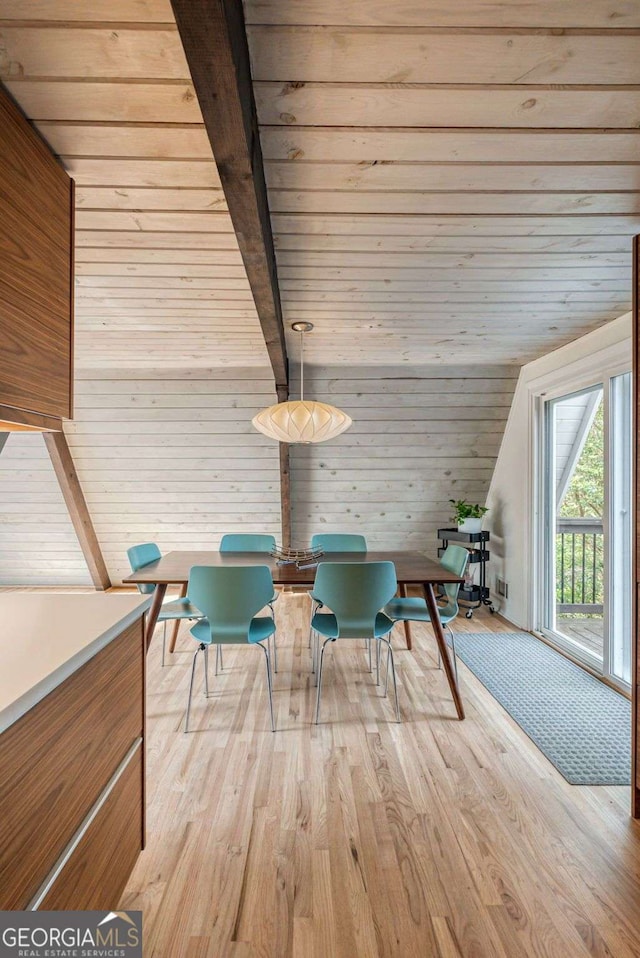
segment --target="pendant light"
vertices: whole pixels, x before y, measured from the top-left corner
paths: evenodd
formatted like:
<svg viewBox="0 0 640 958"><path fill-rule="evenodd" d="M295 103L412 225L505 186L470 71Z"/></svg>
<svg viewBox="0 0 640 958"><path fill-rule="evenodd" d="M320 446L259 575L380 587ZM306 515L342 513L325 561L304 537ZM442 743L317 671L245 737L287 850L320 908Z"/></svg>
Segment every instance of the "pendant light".
<svg viewBox="0 0 640 958"><path fill-rule="evenodd" d="M286 443L319 443L336 437L352 426L352 420L346 413L331 405L321 402L304 399L304 334L313 330L313 324L305 322L298 322L291 325L293 330L300 333L301 381L301 393L300 400L288 401L275 404L260 411L252 420L252 424L257 430L270 438Z"/></svg>

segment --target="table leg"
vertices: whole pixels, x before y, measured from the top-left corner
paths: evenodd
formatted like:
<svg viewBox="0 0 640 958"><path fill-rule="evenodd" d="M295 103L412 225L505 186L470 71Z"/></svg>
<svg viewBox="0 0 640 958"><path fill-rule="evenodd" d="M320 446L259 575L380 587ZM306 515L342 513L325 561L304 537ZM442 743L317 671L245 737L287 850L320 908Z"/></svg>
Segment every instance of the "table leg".
<svg viewBox="0 0 640 958"><path fill-rule="evenodd" d="M145 633L146 648L148 652L150 644L157 622L158 618L167 588L167 584L156 584L150 608L147 617Z"/></svg>
<svg viewBox="0 0 640 958"><path fill-rule="evenodd" d="M423 584L426 602L435 636L441 656L443 666L455 705L458 717L461 721L465 716L464 709L456 679L452 667L439 614L432 583L428 582Z"/></svg>
<svg viewBox="0 0 640 958"><path fill-rule="evenodd" d="M173 653L175 648L181 620L176 620L173 627L173 630L169 647L169 652ZM179 598L183 598L186 597L187 591L187 583L185 583L181 586Z"/></svg>
<svg viewBox="0 0 640 958"><path fill-rule="evenodd" d="M404 620L404 627L406 643L407 650L412 650L412 636L410 624L409 620ZM407 597L407 583L400 583L399 586L400 595L403 599Z"/></svg>

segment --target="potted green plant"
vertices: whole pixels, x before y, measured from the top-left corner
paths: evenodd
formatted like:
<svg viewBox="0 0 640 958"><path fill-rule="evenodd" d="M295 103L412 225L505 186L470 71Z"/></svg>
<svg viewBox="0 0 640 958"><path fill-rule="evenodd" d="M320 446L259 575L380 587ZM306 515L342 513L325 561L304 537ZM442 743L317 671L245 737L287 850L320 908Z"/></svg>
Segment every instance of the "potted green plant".
<svg viewBox="0 0 640 958"><path fill-rule="evenodd" d="M489 508L477 504L473 504L463 499L456 500L450 499L453 509L452 521L456 522L458 531L469 533L477 533L481 531L483 518Z"/></svg>

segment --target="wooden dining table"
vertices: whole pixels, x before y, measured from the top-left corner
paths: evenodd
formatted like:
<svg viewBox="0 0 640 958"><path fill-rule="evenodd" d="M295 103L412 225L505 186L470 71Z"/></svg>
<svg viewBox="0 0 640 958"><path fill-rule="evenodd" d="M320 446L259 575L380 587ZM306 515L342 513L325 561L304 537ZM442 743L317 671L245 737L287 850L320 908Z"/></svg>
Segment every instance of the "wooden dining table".
<svg viewBox="0 0 640 958"><path fill-rule="evenodd" d="M274 585L311 588L315 579L316 567L298 568L293 564L282 564L268 553L246 552L227 552L192 550L170 552L126 577L123 582L134 584L152 584L156 586L146 625L146 639L148 648L169 585L179 585L181 597L186 595L190 569L194 566L228 566L267 565L272 573ZM435 597L434 585L461 582L461 578L443 568L441 564L418 552L401 550L384 552L370 551L363 553L325 553L319 562L366 562L393 561L401 594L406 595L407 585L417 585L422 587L443 666L459 719L464 719L464 710L459 689L449 655ZM410 626L404 623L408 650L412 647ZM175 643L177 627L172 640L171 651Z"/></svg>

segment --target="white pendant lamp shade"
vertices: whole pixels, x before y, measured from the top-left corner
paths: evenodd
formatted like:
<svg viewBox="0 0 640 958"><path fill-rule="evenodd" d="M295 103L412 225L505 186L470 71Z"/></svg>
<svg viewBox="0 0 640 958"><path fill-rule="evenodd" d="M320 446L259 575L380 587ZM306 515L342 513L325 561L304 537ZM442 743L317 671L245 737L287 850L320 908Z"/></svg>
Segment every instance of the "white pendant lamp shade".
<svg viewBox="0 0 640 958"><path fill-rule="evenodd" d="M255 428L265 435L281 442L292 443L318 443L334 438L342 433L351 426L352 420L346 413L331 405L321 402L306 400L298 400L279 403L264 409L253 418L252 423Z"/></svg>
<svg viewBox="0 0 640 958"><path fill-rule="evenodd" d="M332 405L326 403L304 399L304 333L313 329L312 323L293 323L291 328L301 334L301 399L277 403L262 410L252 419L252 425L260 432L270 438L285 443L319 443L336 437L352 426L352 420L346 413Z"/></svg>

